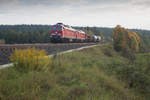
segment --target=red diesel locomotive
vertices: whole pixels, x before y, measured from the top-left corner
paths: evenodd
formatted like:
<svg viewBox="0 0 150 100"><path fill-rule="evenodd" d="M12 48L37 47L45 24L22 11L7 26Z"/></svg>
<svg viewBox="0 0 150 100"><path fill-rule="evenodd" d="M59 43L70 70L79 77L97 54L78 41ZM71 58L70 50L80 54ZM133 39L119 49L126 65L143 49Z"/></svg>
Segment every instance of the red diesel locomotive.
<svg viewBox="0 0 150 100"><path fill-rule="evenodd" d="M100 38L99 36L91 36L80 30L77 30L65 25L61 23L57 23L57 24L52 26L51 33L50 31L51 42L97 42L101 39Z"/></svg>

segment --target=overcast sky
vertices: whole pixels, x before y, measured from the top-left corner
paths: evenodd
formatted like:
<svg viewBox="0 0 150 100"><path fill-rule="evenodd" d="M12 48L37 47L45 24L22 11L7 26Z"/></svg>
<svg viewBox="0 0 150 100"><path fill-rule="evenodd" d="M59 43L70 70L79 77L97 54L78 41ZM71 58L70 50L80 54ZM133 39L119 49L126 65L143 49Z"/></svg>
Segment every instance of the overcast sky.
<svg viewBox="0 0 150 100"><path fill-rule="evenodd" d="M127 28L150 29L150 0L0 0L0 24L54 24L58 22L63 22L63 23L75 26L93 26L110 27L114 27L119 24L120 25Z"/></svg>

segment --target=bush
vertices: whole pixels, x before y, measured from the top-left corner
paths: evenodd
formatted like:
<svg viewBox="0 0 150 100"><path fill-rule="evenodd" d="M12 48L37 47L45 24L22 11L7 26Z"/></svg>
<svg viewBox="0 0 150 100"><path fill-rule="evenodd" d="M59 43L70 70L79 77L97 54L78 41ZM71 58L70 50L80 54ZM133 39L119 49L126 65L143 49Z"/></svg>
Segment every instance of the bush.
<svg viewBox="0 0 150 100"><path fill-rule="evenodd" d="M5 44L5 40L0 40L0 44Z"/></svg>
<svg viewBox="0 0 150 100"><path fill-rule="evenodd" d="M103 48L103 50L102 50L104 54L105 55L109 57L113 57L115 55L113 51L111 46Z"/></svg>
<svg viewBox="0 0 150 100"><path fill-rule="evenodd" d="M36 71L45 70L49 69L50 61L49 57L47 55L46 57L46 52L43 50L37 50L34 48L27 48L29 49L21 50L17 50L17 48L11 56L10 55L10 59L14 64L15 68L19 71L24 72L36 70Z"/></svg>
<svg viewBox="0 0 150 100"><path fill-rule="evenodd" d="M135 52L134 52L130 49L128 48L130 47L126 47L122 50L121 54L123 57L128 58L131 63L133 63L135 61L136 57L135 56Z"/></svg>

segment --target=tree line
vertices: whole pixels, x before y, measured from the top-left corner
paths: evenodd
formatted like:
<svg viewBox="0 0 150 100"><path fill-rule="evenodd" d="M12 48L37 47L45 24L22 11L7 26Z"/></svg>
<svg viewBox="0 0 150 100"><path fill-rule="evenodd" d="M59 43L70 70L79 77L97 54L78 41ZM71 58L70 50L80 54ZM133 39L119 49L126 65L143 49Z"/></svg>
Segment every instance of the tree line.
<svg viewBox="0 0 150 100"><path fill-rule="evenodd" d="M6 44L23 43L46 43L50 42L49 33L50 35L51 25L0 25L0 42L3 43L4 43L4 40ZM74 28L82 30L89 34L101 35L100 36L106 41L112 41L113 28L99 27L79 27L75 26L77 27L72 27ZM145 45L150 47L150 31L146 30L141 30L133 29L129 31L135 32L141 37Z"/></svg>
<svg viewBox="0 0 150 100"><path fill-rule="evenodd" d="M49 38L50 28L52 26L48 25L1 25L0 28L0 39L5 41L6 44L22 43L44 43L49 42Z"/></svg>

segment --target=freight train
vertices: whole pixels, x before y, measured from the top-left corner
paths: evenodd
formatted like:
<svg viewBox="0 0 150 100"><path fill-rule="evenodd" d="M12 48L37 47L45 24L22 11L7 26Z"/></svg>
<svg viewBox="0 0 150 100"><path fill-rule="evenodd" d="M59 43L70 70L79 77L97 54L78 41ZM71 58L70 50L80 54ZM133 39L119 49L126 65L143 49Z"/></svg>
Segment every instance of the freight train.
<svg viewBox="0 0 150 100"><path fill-rule="evenodd" d="M99 36L86 34L85 32L81 30L73 29L72 27L65 25L62 23L58 23L54 25L53 25L51 30L50 35L51 42L57 43L62 42L68 43L69 42L99 42L101 39L101 37Z"/></svg>

